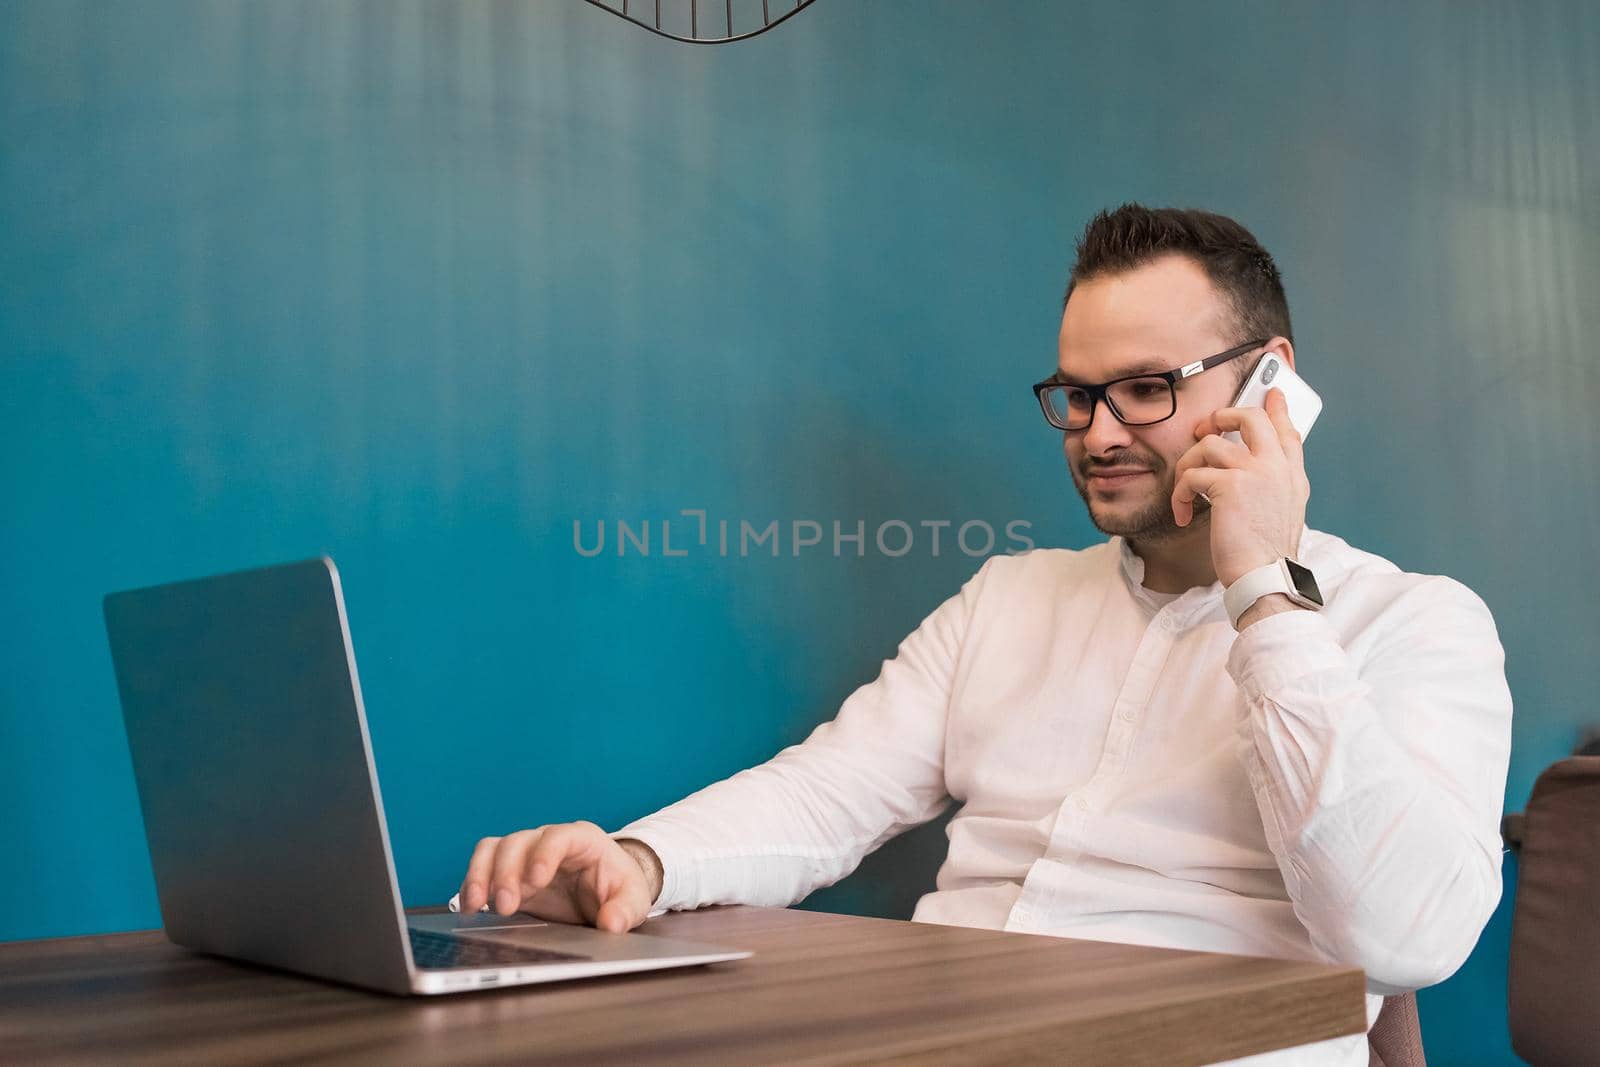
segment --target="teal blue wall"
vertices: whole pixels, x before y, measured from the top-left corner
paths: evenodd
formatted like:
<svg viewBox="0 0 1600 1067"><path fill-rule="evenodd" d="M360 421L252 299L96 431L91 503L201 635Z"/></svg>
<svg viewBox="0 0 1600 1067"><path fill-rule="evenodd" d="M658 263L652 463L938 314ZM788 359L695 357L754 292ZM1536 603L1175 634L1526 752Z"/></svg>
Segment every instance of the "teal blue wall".
<svg viewBox="0 0 1600 1067"><path fill-rule="evenodd" d="M1107 4L823 1L770 34L729 48L674 45L576 1L100 3L0 2L0 528L0 940L150 926L159 920L97 603L106 590L328 551L342 566L403 889L410 904L447 897L478 835L580 816L613 826L765 757L821 721L976 564L958 552L856 557L578 556L571 523L673 518L682 507L749 521L1027 520L1042 545L1095 541L1026 387L1051 368L1059 300L1074 235L1091 212L1126 198L1207 206L1243 218L1279 257L1291 291L1303 368L1329 405L1310 447L1311 521L1415 570L1451 573L1482 593L1500 621L1518 713L1508 803L1520 807L1538 770L1570 749L1600 687L1595 336L1600 335L1600 22L1590 5ZM1472 961L1422 1002L1431 1058L1441 1064L1510 1062L1503 1018L1506 907ZM895 842L811 906L904 916L930 881L944 842L934 826Z"/></svg>

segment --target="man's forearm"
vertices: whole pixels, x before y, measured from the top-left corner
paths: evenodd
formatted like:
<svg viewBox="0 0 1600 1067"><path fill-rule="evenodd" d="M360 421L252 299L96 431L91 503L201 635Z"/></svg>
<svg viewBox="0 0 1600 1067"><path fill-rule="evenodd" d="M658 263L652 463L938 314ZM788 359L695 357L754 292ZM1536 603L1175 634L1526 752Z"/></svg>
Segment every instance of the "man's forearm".
<svg viewBox="0 0 1600 1067"><path fill-rule="evenodd" d="M652 848L643 842L632 838L617 839L618 845L637 862L644 874L649 887L650 902L653 906L662 891L664 876L663 866L658 856Z"/></svg>
<svg viewBox="0 0 1600 1067"><path fill-rule="evenodd" d="M1273 852L1299 919L1325 957L1364 968L1370 991L1392 993L1440 982L1464 960L1498 900L1501 887L1498 823L1509 749L1511 702L1503 673L1503 654L1486 607L1460 584L1434 578L1412 583L1388 606L1384 638L1358 662L1344 647L1326 615L1296 609L1244 626L1230 651L1228 669L1241 691L1240 750Z"/></svg>

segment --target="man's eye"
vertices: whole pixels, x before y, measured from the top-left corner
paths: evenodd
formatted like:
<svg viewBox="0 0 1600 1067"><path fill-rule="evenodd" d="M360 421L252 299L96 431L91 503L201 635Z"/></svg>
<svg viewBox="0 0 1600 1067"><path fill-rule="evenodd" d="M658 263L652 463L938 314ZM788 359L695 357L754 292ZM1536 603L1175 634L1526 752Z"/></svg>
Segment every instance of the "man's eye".
<svg viewBox="0 0 1600 1067"><path fill-rule="evenodd" d="M1130 383L1132 395L1139 399L1152 399L1165 392L1166 386L1164 382L1148 381Z"/></svg>

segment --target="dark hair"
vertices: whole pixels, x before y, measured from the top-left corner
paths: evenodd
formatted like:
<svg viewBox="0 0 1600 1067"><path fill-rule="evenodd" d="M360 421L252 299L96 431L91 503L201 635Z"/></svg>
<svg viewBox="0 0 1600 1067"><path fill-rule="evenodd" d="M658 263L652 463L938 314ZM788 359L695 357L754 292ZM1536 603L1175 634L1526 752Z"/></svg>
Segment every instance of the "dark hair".
<svg viewBox="0 0 1600 1067"><path fill-rule="evenodd" d="M1280 274L1271 256L1245 227L1227 216L1193 209L1153 208L1127 202L1114 210L1101 212L1089 222L1077 244L1075 257L1062 308L1078 282L1139 267L1161 256L1174 253L1184 255L1198 264L1230 308L1235 341L1281 336L1293 342L1290 316Z"/></svg>

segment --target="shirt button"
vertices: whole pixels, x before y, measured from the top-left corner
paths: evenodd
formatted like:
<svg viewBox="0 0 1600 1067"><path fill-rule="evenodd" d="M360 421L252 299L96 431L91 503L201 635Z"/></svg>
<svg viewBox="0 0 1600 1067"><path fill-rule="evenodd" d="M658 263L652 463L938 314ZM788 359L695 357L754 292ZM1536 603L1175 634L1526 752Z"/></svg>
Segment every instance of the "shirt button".
<svg viewBox="0 0 1600 1067"><path fill-rule="evenodd" d="M1080 811L1086 811L1088 808L1088 802L1083 796L1078 796L1073 798L1073 806Z"/></svg>
<svg viewBox="0 0 1600 1067"><path fill-rule="evenodd" d="M1136 719L1136 712L1130 708L1128 709L1124 709L1119 715L1119 717L1122 721L1131 723Z"/></svg>

